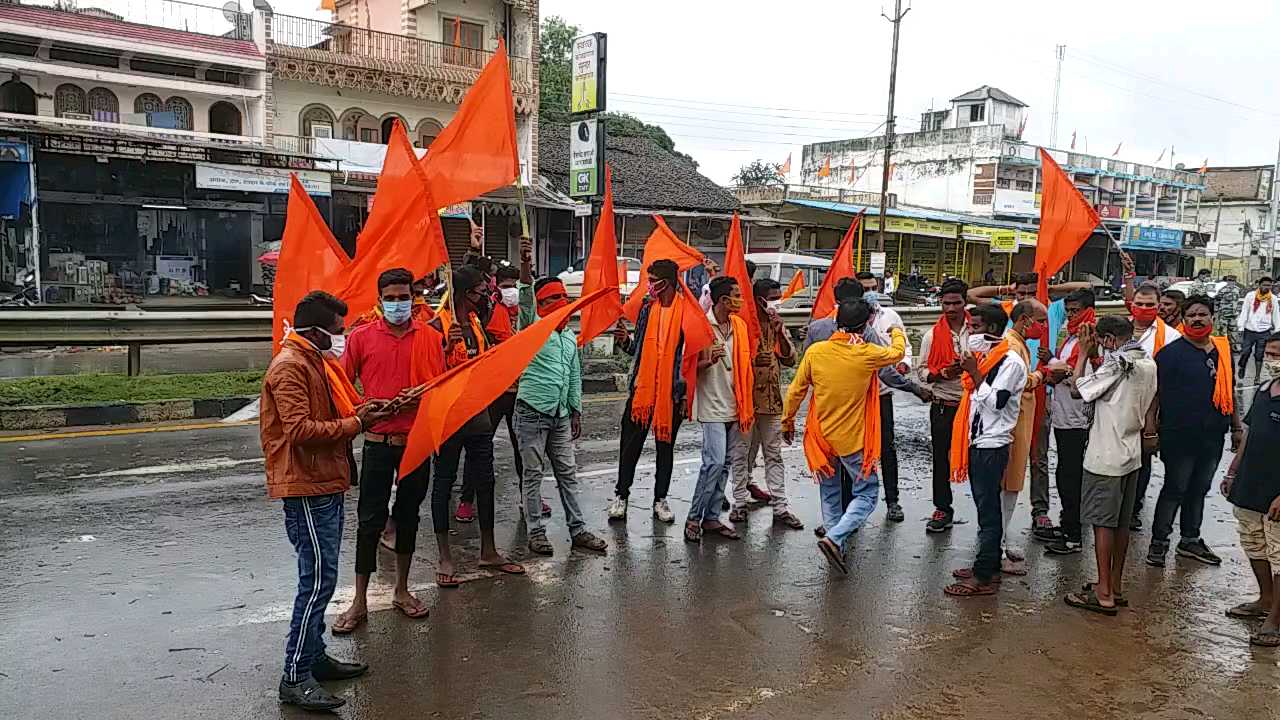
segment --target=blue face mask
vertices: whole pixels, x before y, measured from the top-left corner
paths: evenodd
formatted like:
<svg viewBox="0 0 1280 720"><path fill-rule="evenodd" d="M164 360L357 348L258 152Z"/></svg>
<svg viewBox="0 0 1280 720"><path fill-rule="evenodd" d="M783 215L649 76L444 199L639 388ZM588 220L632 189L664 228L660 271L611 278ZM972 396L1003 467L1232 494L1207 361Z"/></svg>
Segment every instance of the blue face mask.
<svg viewBox="0 0 1280 720"><path fill-rule="evenodd" d="M382 301L383 314L388 323L395 325L400 325L405 323L410 319L412 311L412 300L406 300L402 301Z"/></svg>

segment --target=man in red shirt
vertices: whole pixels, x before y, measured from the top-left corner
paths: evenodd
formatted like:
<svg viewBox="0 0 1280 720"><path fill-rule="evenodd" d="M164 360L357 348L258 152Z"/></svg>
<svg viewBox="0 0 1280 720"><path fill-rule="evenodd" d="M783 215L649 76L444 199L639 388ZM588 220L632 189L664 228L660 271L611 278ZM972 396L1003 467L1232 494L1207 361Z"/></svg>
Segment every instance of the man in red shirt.
<svg viewBox="0 0 1280 720"><path fill-rule="evenodd" d="M379 536L387 522L392 488L396 484L395 503L389 514L396 524L394 547L397 559L397 571L392 604L408 618L425 618L429 612L425 605L408 591L407 580L419 525L419 508L426 495L430 475L429 462L396 482L396 475L415 413L416 399L412 389L444 371L443 338L439 331L413 317L412 274L406 269L398 268L385 271L378 277L381 317L356 328L348 337L342 361L348 377L359 381L367 399L390 400L395 413L364 431L355 567L356 579L353 603L333 624L334 634L349 634L368 618L366 597L370 575L376 570Z"/></svg>

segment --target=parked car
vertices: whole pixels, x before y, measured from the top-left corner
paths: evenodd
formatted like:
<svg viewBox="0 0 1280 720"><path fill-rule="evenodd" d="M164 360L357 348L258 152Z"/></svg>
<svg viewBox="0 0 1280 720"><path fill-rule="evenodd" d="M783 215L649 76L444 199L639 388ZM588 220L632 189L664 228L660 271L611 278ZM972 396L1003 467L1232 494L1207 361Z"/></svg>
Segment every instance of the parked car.
<svg viewBox="0 0 1280 720"><path fill-rule="evenodd" d="M1198 284L1192 280L1182 280L1169 285L1167 289L1172 290L1176 290L1188 295L1191 293L1191 289ZM1217 281L1212 283L1208 293L1210 297L1216 297L1219 291L1228 284L1226 281Z"/></svg>
<svg viewBox="0 0 1280 720"><path fill-rule="evenodd" d="M579 297L581 293L586 259L582 257L557 276L563 282L570 297ZM624 297L631 293L641 282L640 278L642 265L639 259L627 257L617 257L620 263L625 261L627 267L626 278L622 279L621 291Z"/></svg>
<svg viewBox="0 0 1280 720"><path fill-rule="evenodd" d="M774 279L786 287L797 271L804 272L805 288L800 291L783 303L784 308L811 308L817 292L831 264L831 259L821 257L789 253L765 252L767 253L748 253L744 258L756 263L757 267L754 279L767 278Z"/></svg>

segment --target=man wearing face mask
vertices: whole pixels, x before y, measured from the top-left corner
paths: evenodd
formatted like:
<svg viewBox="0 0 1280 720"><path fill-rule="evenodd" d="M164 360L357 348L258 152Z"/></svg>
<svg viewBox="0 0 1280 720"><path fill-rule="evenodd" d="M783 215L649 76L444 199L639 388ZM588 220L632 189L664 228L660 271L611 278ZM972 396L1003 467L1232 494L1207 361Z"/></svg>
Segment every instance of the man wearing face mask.
<svg viewBox="0 0 1280 720"><path fill-rule="evenodd" d="M1050 366L1065 368L1069 374L1062 382L1054 386L1050 399L1051 408L1050 417L1057 449L1056 484L1061 505L1060 528L1062 535L1045 549L1053 556L1073 554L1082 551L1082 527L1080 519L1080 509L1083 466L1090 423L1089 409L1074 384L1081 375L1073 374L1079 357L1087 349L1080 341L1087 328L1092 328L1098 321L1095 309L1095 295L1090 289L1073 291L1065 300L1067 316L1066 334L1057 345ZM1096 355L1089 359L1091 368L1102 362Z"/></svg>
<svg viewBox="0 0 1280 720"><path fill-rule="evenodd" d="M635 469L651 427L654 433L657 458L652 512L655 519L669 524L675 521L666 499L674 462L674 442L687 406L687 387L681 371L684 347L683 312L700 312L698 307L687 307L678 282L678 267L674 261L661 259L649 264L647 298L639 314L634 335L630 334L621 319L614 331L615 341L621 349L633 356L629 385L629 397L621 420L619 473L614 496L608 510L610 520L625 520L630 491L634 481Z"/></svg>
<svg viewBox="0 0 1280 720"><path fill-rule="evenodd" d="M349 634L368 619L367 592L371 575L376 571L378 539L390 516L398 530L392 543L397 559L392 605L410 619L426 618L428 608L408 591L407 580L416 544L420 507L427 492L430 475L429 462L409 475L397 479L397 472L415 415L418 397L414 389L443 372L444 362L441 333L412 318L412 274L405 268L384 271L378 278L381 318L352 330L342 360L347 376L359 380L367 398L391 401L397 414L365 430L361 472L355 569L356 579L352 605L333 624L333 634ZM388 514L393 485L396 489L394 506Z"/></svg>
<svg viewBox="0 0 1280 720"><path fill-rule="evenodd" d="M355 464L350 442L365 428L371 428L388 417L382 401L362 402L340 364L345 344L342 325L348 310L344 302L324 292L311 292L299 302L294 312L292 326L263 378L260 431L269 497L283 500L285 528L297 556L298 580L285 654L284 672L278 690L280 702L315 711L330 710L343 706L346 700L332 694L318 682L355 678L367 671L367 665L337 661L327 654L324 641L324 613L336 587L339 554L342 538L344 494L350 486Z"/></svg>
<svg viewBox="0 0 1280 720"><path fill-rule="evenodd" d="M581 434L582 390L582 370L576 335L566 321L552 333L521 375L515 409L516 447L524 460L521 478L521 493L530 551L542 555L552 555L555 551L548 539L540 490L548 464L555 477L572 547L602 553L607 550L607 543L587 530L579 502L574 443ZM570 304L564 284L558 278L548 277L533 281L531 238L521 238L519 329L533 325L541 317Z"/></svg>
<svg viewBox="0 0 1280 720"><path fill-rule="evenodd" d="M494 536L494 426L490 410L486 408L468 421L452 436L444 442L435 459L432 493L432 518L438 549L436 584L442 588L455 588L459 586L451 548L449 529L449 505L463 451L466 455L463 477L474 488L481 541L480 567L491 568L510 574L525 574L525 567L503 557L496 547ZM433 323L436 330L444 330L446 367L453 368L486 351L495 341L485 331L480 312L487 306L488 294L482 273L476 268L464 265L453 272L454 307L458 319L445 307Z"/></svg>
<svg viewBox="0 0 1280 720"><path fill-rule="evenodd" d="M1168 325L1159 315L1160 289L1149 282L1133 288L1133 274L1131 263L1126 261L1126 300L1129 307L1134 328L1134 336L1145 352L1154 359L1171 343L1181 338L1182 334L1175 328ZM1145 453L1140 471L1133 517L1130 527L1131 531L1139 531L1142 527L1141 514L1152 471L1153 453Z"/></svg>
<svg viewBox="0 0 1280 720"><path fill-rule="evenodd" d="M793 529L803 529L803 524L789 509L785 485L785 467L782 456L781 416L783 408L780 386L782 366L795 367L797 361L796 354L778 313L782 294L780 284L775 280L765 278L754 281L752 293L757 305L757 314L761 321L761 334L752 359L754 379L753 395L754 421L743 442L738 443L731 458L733 481L733 508L729 518L734 523L746 521L751 499L763 496L772 507L774 521ZM768 492L763 492L750 481L757 449L763 450L765 476Z"/></svg>
<svg viewBox="0 0 1280 720"><path fill-rule="evenodd" d="M1160 296L1158 312L1161 319L1169 326L1181 330L1182 321L1182 306L1187 296L1179 290L1165 289Z"/></svg>
<svg viewBox="0 0 1280 720"><path fill-rule="evenodd" d="M1232 451L1238 447L1243 431L1234 397L1233 372L1229 342L1225 337L1213 336L1213 300L1207 296L1193 295L1186 300L1183 337L1165 347L1156 358L1158 373L1160 454L1165 467L1164 482L1157 501L1152 527L1152 537L1146 561L1151 566L1164 567L1175 515L1179 517L1181 537L1176 549L1177 555L1212 565L1221 565L1221 560L1200 537L1205 501L1222 454L1225 434L1230 430Z"/></svg>
<svg viewBox="0 0 1280 720"><path fill-rule="evenodd" d="M1244 381L1251 355L1255 362L1254 383L1259 383L1265 341L1272 333L1280 330L1280 303L1272 294L1272 278L1264 277L1259 280L1257 289L1245 294L1237 320L1237 328L1242 334L1242 341L1239 363L1239 378Z"/></svg>

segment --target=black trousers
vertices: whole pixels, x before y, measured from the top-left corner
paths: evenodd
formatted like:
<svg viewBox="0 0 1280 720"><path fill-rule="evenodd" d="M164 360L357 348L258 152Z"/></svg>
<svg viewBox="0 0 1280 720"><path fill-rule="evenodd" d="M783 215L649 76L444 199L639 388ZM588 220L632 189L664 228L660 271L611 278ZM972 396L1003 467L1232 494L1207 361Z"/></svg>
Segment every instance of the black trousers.
<svg viewBox="0 0 1280 720"><path fill-rule="evenodd" d="M971 491L976 506L979 528L977 533L978 549L973 567L975 578L982 583L989 583L1000 575L1001 544L1003 529L1001 498L1001 484L1010 457L1010 445L994 448L970 447L969 472Z"/></svg>
<svg viewBox="0 0 1280 720"><path fill-rule="evenodd" d="M1082 488L1083 462L1088 433L1088 429L1054 429L1057 446L1056 482L1061 504L1060 526L1065 536L1072 541L1080 541L1082 529L1080 517Z"/></svg>
<svg viewBox="0 0 1280 720"><path fill-rule="evenodd" d="M951 480L950 453L954 420L958 410L958 406L939 403L933 403L930 408L930 427L932 462L932 490L935 509L940 510L950 516L954 515L953 502L953 492Z"/></svg>
<svg viewBox="0 0 1280 720"><path fill-rule="evenodd" d="M358 506L358 521L355 572L362 575L373 574L377 568L377 550L381 534L388 518L388 506L404 447L366 441L363 450ZM396 524L395 552L399 555L411 554L415 551L420 519L419 511L427 492L430 475L429 460L412 473L401 479L397 487L394 505L390 513Z"/></svg>
<svg viewBox="0 0 1280 720"><path fill-rule="evenodd" d="M886 504L895 504L899 502L899 470L895 439L893 395L892 393L880 396L881 449L881 480L884 490Z"/></svg>
<svg viewBox="0 0 1280 720"><path fill-rule="evenodd" d="M1143 452L1142 457L1142 464L1139 471L1134 508L1133 520L1138 520L1140 516L1146 494L1148 490L1151 478L1153 455Z"/></svg>
<svg viewBox="0 0 1280 720"><path fill-rule="evenodd" d="M517 482L517 488L523 475L523 464L513 424L516 399L517 395L512 391L499 397L489 408L493 429L491 440L496 434L499 428L499 420L505 420L510 443L514 456L514 465ZM475 489L472 485L469 478L464 475L464 479L459 500L463 502L474 502L475 496Z"/></svg>
<svg viewBox="0 0 1280 720"><path fill-rule="evenodd" d="M1263 359L1266 338L1271 335L1271 331L1254 331L1244 330L1242 334L1242 344L1239 355L1239 375L1244 376L1248 368L1250 357L1252 355L1256 365L1260 365Z"/></svg>
<svg viewBox="0 0 1280 720"><path fill-rule="evenodd" d="M634 481L635 470L650 430L650 424L639 425L632 419L631 404L628 399L621 420L619 473L614 493L620 498L627 499ZM673 468L674 442L682 421L682 408L677 406L673 420L672 437L670 442L656 441L656 474L653 498L655 502L666 498L669 490Z"/></svg>
<svg viewBox="0 0 1280 720"><path fill-rule="evenodd" d="M432 490L432 517L434 532L438 534L449 531L450 497L456 480L462 452L466 450L466 458L463 470L464 482L470 482L474 490L476 508L481 529L490 529L494 527L495 502L494 458L493 438L491 432L467 433L459 431L442 445L435 459L435 475Z"/></svg>

